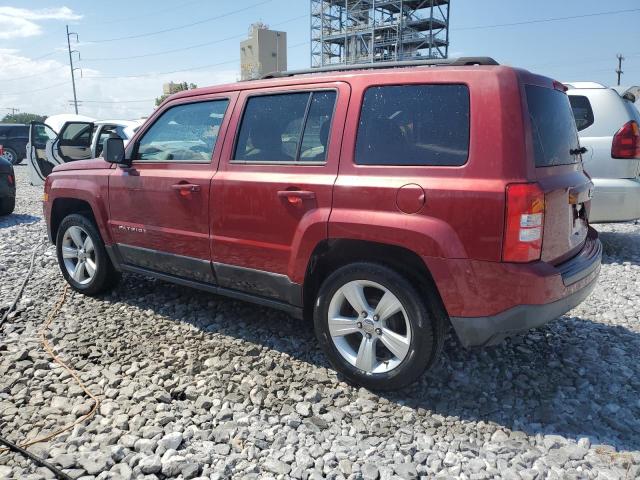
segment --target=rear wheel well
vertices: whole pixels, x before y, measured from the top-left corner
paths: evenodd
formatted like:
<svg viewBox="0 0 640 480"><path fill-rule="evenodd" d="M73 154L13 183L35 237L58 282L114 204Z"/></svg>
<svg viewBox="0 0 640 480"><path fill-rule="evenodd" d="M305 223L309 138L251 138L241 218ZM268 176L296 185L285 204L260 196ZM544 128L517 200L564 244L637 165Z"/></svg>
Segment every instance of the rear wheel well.
<svg viewBox="0 0 640 480"><path fill-rule="evenodd" d="M416 288L419 292L423 292L430 300L429 304L439 306L440 312L433 312L433 314L448 320L447 314L432 276L424 262L415 252L399 246L359 240L336 239L324 241L317 245L311 257L307 270L303 289L305 318L313 318L313 311L318 292L324 280L335 270L347 264L357 262L368 262L382 264L405 276Z"/></svg>
<svg viewBox="0 0 640 480"><path fill-rule="evenodd" d="M51 237L54 244L55 244L58 229L60 224L65 217L71 214L75 213L84 215L92 221L95 226L96 220L90 205L87 201L71 198L58 198L54 200L51 213L50 226Z"/></svg>

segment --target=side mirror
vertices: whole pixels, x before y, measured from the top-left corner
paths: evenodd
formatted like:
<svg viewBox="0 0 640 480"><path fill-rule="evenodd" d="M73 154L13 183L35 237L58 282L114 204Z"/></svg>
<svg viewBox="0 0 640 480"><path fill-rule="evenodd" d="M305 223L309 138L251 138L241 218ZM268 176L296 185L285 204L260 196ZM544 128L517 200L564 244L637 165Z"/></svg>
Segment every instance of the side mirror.
<svg viewBox="0 0 640 480"><path fill-rule="evenodd" d="M123 140L120 138L115 138L114 137L105 139L103 146L103 158L108 162L123 165L129 166L130 162L125 157L125 149Z"/></svg>

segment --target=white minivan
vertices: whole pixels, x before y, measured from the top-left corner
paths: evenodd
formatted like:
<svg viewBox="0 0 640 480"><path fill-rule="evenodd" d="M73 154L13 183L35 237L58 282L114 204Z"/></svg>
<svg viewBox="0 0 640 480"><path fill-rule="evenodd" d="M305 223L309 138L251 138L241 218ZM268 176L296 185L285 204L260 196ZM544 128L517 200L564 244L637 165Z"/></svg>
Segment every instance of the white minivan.
<svg viewBox="0 0 640 480"><path fill-rule="evenodd" d="M580 144L587 150L582 157L585 170L592 178L595 187L591 204L590 223L622 222L640 219L640 114L634 103L640 96L640 87L622 88L609 88L602 84L591 82L571 82L565 83L580 136Z"/></svg>
<svg viewBox="0 0 640 480"><path fill-rule="evenodd" d="M44 122L32 122L30 126L29 139L27 146L27 161L31 184L35 186L43 185L45 179L56 165L72 161L94 158L101 156L104 139L115 133L127 143L143 121L114 120L96 121L92 118L79 115L62 114L49 117Z"/></svg>

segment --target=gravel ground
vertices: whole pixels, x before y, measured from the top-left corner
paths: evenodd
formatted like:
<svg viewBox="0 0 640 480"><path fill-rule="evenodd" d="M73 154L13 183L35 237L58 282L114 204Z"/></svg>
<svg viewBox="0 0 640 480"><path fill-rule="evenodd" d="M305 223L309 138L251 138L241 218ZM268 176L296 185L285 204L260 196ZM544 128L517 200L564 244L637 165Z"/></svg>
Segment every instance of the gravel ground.
<svg viewBox="0 0 640 480"><path fill-rule="evenodd" d="M463 350L452 337L448 339L441 363L418 383L398 393L379 395L347 385L331 370L315 342L311 327L277 312L129 274L112 294L95 299L71 294L48 335L60 355L72 365L102 402L99 413L86 424L30 450L63 468L74 478L337 478L464 478L563 479L567 478L628 479L640 477L640 225L622 224L600 228L606 254L598 288L580 307L542 329L483 350ZM37 331L61 292L63 282L51 247L43 248L19 308L0 332L0 434L16 442L46 433L86 413L92 405L64 370L50 362L39 343ZM28 267L30 251L46 237L41 214L41 189L28 186L26 166L17 167L19 198L15 215L0 219L0 312L9 304ZM51 473L12 453L0 455L0 478L31 479L52 478Z"/></svg>

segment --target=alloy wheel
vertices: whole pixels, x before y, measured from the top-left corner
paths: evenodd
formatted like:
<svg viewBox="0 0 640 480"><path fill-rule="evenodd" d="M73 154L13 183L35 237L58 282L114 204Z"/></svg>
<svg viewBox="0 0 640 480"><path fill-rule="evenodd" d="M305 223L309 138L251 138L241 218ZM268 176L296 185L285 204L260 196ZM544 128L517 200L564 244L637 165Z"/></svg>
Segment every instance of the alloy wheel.
<svg viewBox="0 0 640 480"><path fill-rule="evenodd" d="M70 226L64 233L62 245L62 256L65 268L70 277L76 282L83 285L91 282L96 274L96 255L93 241L89 235L82 227L76 226Z"/></svg>
<svg viewBox="0 0 640 480"><path fill-rule="evenodd" d="M364 280L355 280L347 283L338 289L332 297L328 310L328 326L332 341L341 356L352 365L368 373L386 373L400 365L407 355L411 344L411 326L406 312L400 300L387 288L375 282Z"/></svg>

